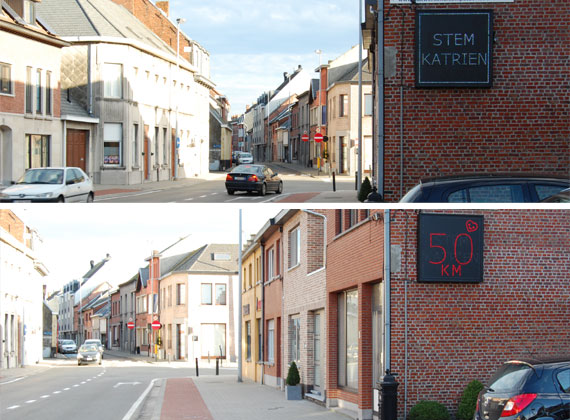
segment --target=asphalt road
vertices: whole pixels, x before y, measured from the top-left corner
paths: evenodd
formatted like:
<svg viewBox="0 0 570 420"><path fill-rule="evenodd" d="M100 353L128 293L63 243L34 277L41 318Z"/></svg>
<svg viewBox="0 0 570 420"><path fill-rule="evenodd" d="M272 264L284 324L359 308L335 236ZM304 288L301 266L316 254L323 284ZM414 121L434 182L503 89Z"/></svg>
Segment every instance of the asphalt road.
<svg viewBox="0 0 570 420"><path fill-rule="evenodd" d="M80 419L85 420L123 419L146 389L154 378L176 378L192 376L196 373L190 368L176 368L171 365L151 364L139 361L113 360L106 356L102 365L88 365L78 366L72 358L67 366L56 367L11 383L0 385L1 402L0 407L0 416L1 420L41 418L43 420Z"/></svg>
<svg viewBox="0 0 570 420"><path fill-rule="evenodd" d="M232 197L226 192L224 176L216 180L205 181L191 185L141 190L107 195L96 195L95 202L108 203L234 203L238 204L261 203L275 203L287 201L303 202L313 200L324 191L333 191L332 179L328 177L314 177L298 174L281 174L284 185L284 190L282 194L268 193L263 197L256 193L237 192ZM353 178L340 177L336 178L336 191L352 191L351 198L356 196Z"/></svg>

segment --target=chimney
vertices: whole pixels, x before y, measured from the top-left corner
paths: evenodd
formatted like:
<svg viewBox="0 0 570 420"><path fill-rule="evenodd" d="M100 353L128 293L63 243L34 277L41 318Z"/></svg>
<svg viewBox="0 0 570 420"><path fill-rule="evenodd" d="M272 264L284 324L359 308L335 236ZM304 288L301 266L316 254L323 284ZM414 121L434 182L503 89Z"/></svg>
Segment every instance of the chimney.
<svg viewBox="0 0 570 420"><path fill-rule="evenodd" d="M288 72L284 72L283 74L284 78L284 81L288 81L287 80L289 76Z"/></svg>
<svg viewBox="0 0 570 420"><path fill-rule="evenodd" d="M169 16L169 2L168 0L166 1L157 1L155 5L165 13L168 18Z"/></svg>
<svg viewBox="0 0 570 420"><path fill-rule="evenodd" d="M94 268L95 263L94 262L92 259L90 262L91 269Z"/></svg>

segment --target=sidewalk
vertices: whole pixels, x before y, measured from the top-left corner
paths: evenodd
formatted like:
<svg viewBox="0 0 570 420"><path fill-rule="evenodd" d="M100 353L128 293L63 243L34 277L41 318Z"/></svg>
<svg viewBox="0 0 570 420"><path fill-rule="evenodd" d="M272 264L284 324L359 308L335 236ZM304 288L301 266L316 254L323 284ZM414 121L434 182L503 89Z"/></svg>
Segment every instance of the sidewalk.
<svg viewBox="0 0 570 420"><path fill-rule="evenodd" d="M60 358L50 358L39 361L39 363L31 365L26 365L23 367L12 368L8 369L6 368L0 369L0 385L21 380L27 377L42 373L54 367L69 365L69 360Z"/></svg>
<svg viewBox="0 0 570 420"><path fill-rule="evenodd" d="M157 380L147 388L145 399L138 408L130 413L129 419L150 420L170 420L186 418L208 420L265 420L316 419L347 420L349 417L320 406L306 400L296 401L286 401L284 392L274 388L249 381L238 383L236 375L224 376L201 376L197 378L177 378Z"/></svg>
<svg viewBox="0 0 570 420"><path fill-rule="evenodd" d="M195 369L195 360L187 361L178 361L180 360L171 361L164 359L158 359L151 355L150 357L146 351L142 351L141 354L136 354L115 350L105 350L104 357L112 357L116 358L149 363L154 364L163 364L183 368ZM199 369L215 369L215 360L213 357L209 362L206 360L199 360ZM232 363L226 360L223 360L220 365L220 369L234 369L237 367L237 363Z"/></svg>

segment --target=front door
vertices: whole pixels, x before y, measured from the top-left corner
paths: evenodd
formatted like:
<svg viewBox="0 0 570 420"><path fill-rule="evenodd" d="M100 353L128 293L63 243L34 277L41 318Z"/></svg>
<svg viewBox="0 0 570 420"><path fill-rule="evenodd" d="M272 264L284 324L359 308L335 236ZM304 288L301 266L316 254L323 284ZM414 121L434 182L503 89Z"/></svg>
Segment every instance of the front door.
<svg viewBox="0 0 570 420"><path fill-rule="evenodd" d="M66 166L77 167L81 168L85 172L87 172L86 163L86 156L88 131L84 130L68 129L67 132L66 159Z"/></svg>
<svg viewBox="0 0 570 420"><path fill-rule="evenodd" d="M322 341L323 336L324 338L323 325L323 311L315 312L314 319L314 362L313 360L314 368L314 390L320 394L322 394L323 380L323 353L324 347Z"/></svg>
<svg viewBox="0 0 570 420"><path fill-rule="evenodd" d="M182 333L180 324L176 324L176 352L175 359L180 361L181 357L181 351L182 337Z"/></svg>

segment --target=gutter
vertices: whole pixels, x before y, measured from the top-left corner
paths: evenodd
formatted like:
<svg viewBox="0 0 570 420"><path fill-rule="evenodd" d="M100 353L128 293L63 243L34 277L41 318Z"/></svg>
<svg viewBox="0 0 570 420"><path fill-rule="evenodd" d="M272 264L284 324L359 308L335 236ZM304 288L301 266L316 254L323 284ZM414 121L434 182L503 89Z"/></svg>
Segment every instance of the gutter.
<svg viewBox="0 0 570 420"><path fill-rule="evenodd" d="M390 210L386 209L384 211L384 277L383 281L384 285L384 334L385 338L384 347L384 370L388 373L391 369L390 351L391 341L391 309L390 305L391 275L391 254L390 231Z"/></svg>

